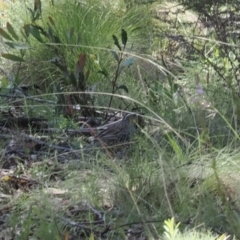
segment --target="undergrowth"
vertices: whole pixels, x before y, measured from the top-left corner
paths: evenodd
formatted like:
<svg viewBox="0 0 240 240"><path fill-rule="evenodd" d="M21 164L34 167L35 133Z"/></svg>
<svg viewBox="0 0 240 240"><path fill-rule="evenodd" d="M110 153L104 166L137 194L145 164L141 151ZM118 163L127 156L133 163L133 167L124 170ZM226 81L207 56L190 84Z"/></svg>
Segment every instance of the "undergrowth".
<svg viewBox="0 0 240 240"><path fill-rule="evenodd" d="M16 63L12 65L10 77L7 71L1 79L1 114L3 145L4 150L1 154L1 184L0 189L5 195L1 199L0 211L3 215L3 226L1 236L10 236L14 239L126 239L159 239L229 239L229 235L239 238L239 204L238 175L239 167L238 104L237 87L224 77L219 80L219 61L213 62L218 58L221 44L209 55L199 52L200 47L208 49L217 44L212 35L207 43L198 39L198 47L184 35L180 42L185 46L177 48L180 63L176 65L172 59L167 58L165 49L159 49L162 54L160 58L153 58L150 53L153 31L149 5L124 8L124 3L120 1L119 6L91 0L84 2L61 1L48 6L45 1L36 0L33 7L30 3L24 11L26 15L18 24L13 22L0 29L0 33L4 41L2 57ZM90 140L78 132L86 128L86 119L95 119L101 128L112 118L121 116L126 112L133 112L144 118L145 126L123 154L112 156L107 151L93 151L84 155L84 148ZM192 27L181 24L175 31L188 32ZM231 59L226 55L224 69L230 71ZM164 34L169 28L169 23L161 22L161 30ZM159 46L169 46L166 41L172 42L167 35ZM146 70L145 65L153 67ZM194 59L189 57L194 52Z"/></svg>

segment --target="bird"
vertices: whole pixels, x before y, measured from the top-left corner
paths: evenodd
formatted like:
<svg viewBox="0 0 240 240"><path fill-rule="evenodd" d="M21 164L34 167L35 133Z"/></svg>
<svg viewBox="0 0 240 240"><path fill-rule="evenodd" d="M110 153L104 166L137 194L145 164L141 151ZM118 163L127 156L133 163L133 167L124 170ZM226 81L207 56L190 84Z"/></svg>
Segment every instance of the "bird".
<svg viewBox="0 0 240 240"><path fill-rule="evenodd" d="M145 125L143 117L139 115L132 113L128 114L126 114L123 118L115 122L105 125L105 129L104 129L97 134L94 138L94 143L101 141L109 145L110 143L110 145L114 142L120 142L129 141L135 134L138 129L138 127L143 128L144 128Z"/></svg>
<svg viewBox="0 0 240 240"><path fill-rule="evenodd" d="M145 123L143 117L140 115L134 113L131 113L127 114L121 119L112 123L102 126L100 131L94 137L92 141L91 146L98 147L100 147L107 151L115 152L122 149L123 146L125 145L129 146L129 142L132 140L135 135L139 130L139 128L141 129L145 127Z"/></svg>

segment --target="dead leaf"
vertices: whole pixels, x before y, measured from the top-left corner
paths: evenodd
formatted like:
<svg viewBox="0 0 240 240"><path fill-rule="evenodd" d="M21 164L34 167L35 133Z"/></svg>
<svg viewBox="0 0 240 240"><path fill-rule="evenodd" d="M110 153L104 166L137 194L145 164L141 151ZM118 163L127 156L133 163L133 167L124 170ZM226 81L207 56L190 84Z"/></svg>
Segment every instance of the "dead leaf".
<svg viewBox="0 0 240 240"><path fill-rule="evenodd" d="M61 195L66 193L69 191L66 189L60 189L52 188L48 188L43 190L45 192L43 193L54 195Z"/></svg>

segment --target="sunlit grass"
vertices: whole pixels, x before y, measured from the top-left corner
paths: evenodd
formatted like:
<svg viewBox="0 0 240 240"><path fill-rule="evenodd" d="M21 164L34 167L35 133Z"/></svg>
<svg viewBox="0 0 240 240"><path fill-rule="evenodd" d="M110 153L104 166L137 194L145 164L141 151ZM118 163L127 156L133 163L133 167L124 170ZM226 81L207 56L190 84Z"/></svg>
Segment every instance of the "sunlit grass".
<svg viewBox="0 0 240 240"><path fill-rule="evenodd" d="M60 164L56 156L34 165L28 170L40 183L37 188L13 200L13 209L8 223L19 233L20 239L25 239L32 235L44 239L61 239L69 234L74 236L74 224L69 223L69 219L75 223L92 222L94 209L104 214L103 222L104 226L110 225L113 229L108 232L110 239L123 239L126 230L139 226L149 239L162 238L164 231L164 220L174 217L180 224L179 229L183 234L178 234L175 239L216 239L209 233L229 232L238 236L239 213L238 209L239 199L238 183L239 161L239 139L237 130L232 124L231 100L231 92L215 91L219 86L209 86L202 81L197 83L196 79L203 79L206 75L202 70L202 66L190 62L183 73L172 73L161 64L157 62L155 67L170 74L162 81L154 78L150 80L148 72L141 71L136 74L126 69L120 77L118 83L127 87L128 93L123 91L115 95L112 108L118 109L123 106L123 99L128 105L130 110L137 106L145 119L146 125L122 159L115 157L110 158L104 153L99 151L94 155L88 155L76 160L67 160L64 164ZM123 27L128 32L129 44L138 45L134 49L141 49L142 44L152 42L146 37L150 34L144 26L150 24L147 10L141 14L133 9L128 12L118 11L107 4L99 5L99 1L89 1L82 5L73 5L67 1L59 4L54 8L44 4L45 17L50 14L56 24L55 29L62 40L62 50L70 68L73 68L79 54L85 52L93 57L93 62L98 61L99 65L109 71L110 76L107 80L98 76L96 66L92 67L91 84L97 84L97 90L92 94L95 98L95 107L106 107L111 96L111 83L117 63L111 53L111 49L116 49L113 43L112 34L118 35ZM62 74L48 65L45 61L54 56L52 52L46 52L47 47L34 41L33 48L27 57L29 64L26 72L20 72L20 76L30 76L28 82L35 83L45 79L47 87L37 97L50 98L55 101L54 85L63 80ZM25 102L26 112L31 110L35 113L44 112L52 119L52 125L59 128L76 127L69 119L54 115L49 104L36 105ZM82 218L68 213L79 205L84 213ZM75 32L72 42L67 42L66 31L73 27ZM131 54L152 65L152 60L146 59L136 50ZM89 224L93 235L96 226ZM171 83L177 80L178 90ZM85 238L91 239L91 235L82 233ZM81 34L81 43L77 42L78 34ZM192 229L196 231L185 233L185 229ZM77 140L74 144L79 145L83 143ZM138 39L145 35L144 42ZM47 24L44 17L41 24ZM39 63L31 64L33 59ZM46 192L53 188L55 192ZM62 131L62 137L66 137ZM126 57L131 56L130 52Z"/></svg>

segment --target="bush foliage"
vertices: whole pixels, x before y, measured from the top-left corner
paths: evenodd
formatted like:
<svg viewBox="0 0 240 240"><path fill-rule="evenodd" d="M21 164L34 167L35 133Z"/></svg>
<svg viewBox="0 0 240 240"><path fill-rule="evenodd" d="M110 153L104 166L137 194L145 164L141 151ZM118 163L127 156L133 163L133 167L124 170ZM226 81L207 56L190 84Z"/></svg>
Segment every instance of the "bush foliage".
<svg viewBox="0 0 240 240"><path fill-rule="evenodd" d="M175 4L161 1L132 1L102 2L91 0L82 2L65 0L48 4L44 1L35 0L34 4L25 2L25 17L18 16L20 22L9 21L0 30L2 63L6 66L11 63L10 67L2 70L0 95L1 104L0 119L2 139L1 168L7 171L2 173L0 190L12 198L0 210L8 212L3 217L3 234L21 239L32 237L44 239L100 239L106 237L110 239L159 239L218 239L239 238L239 191L238 186L240 94L239 89L239 7L236 1L179 1ZM119 120L124 114L129 112L139 115L144 119L145 126L125 151L113 157L108 150L84 152L95 132L107 128L109 122ZM11 197L20 190L19 197Z"/></svg>

